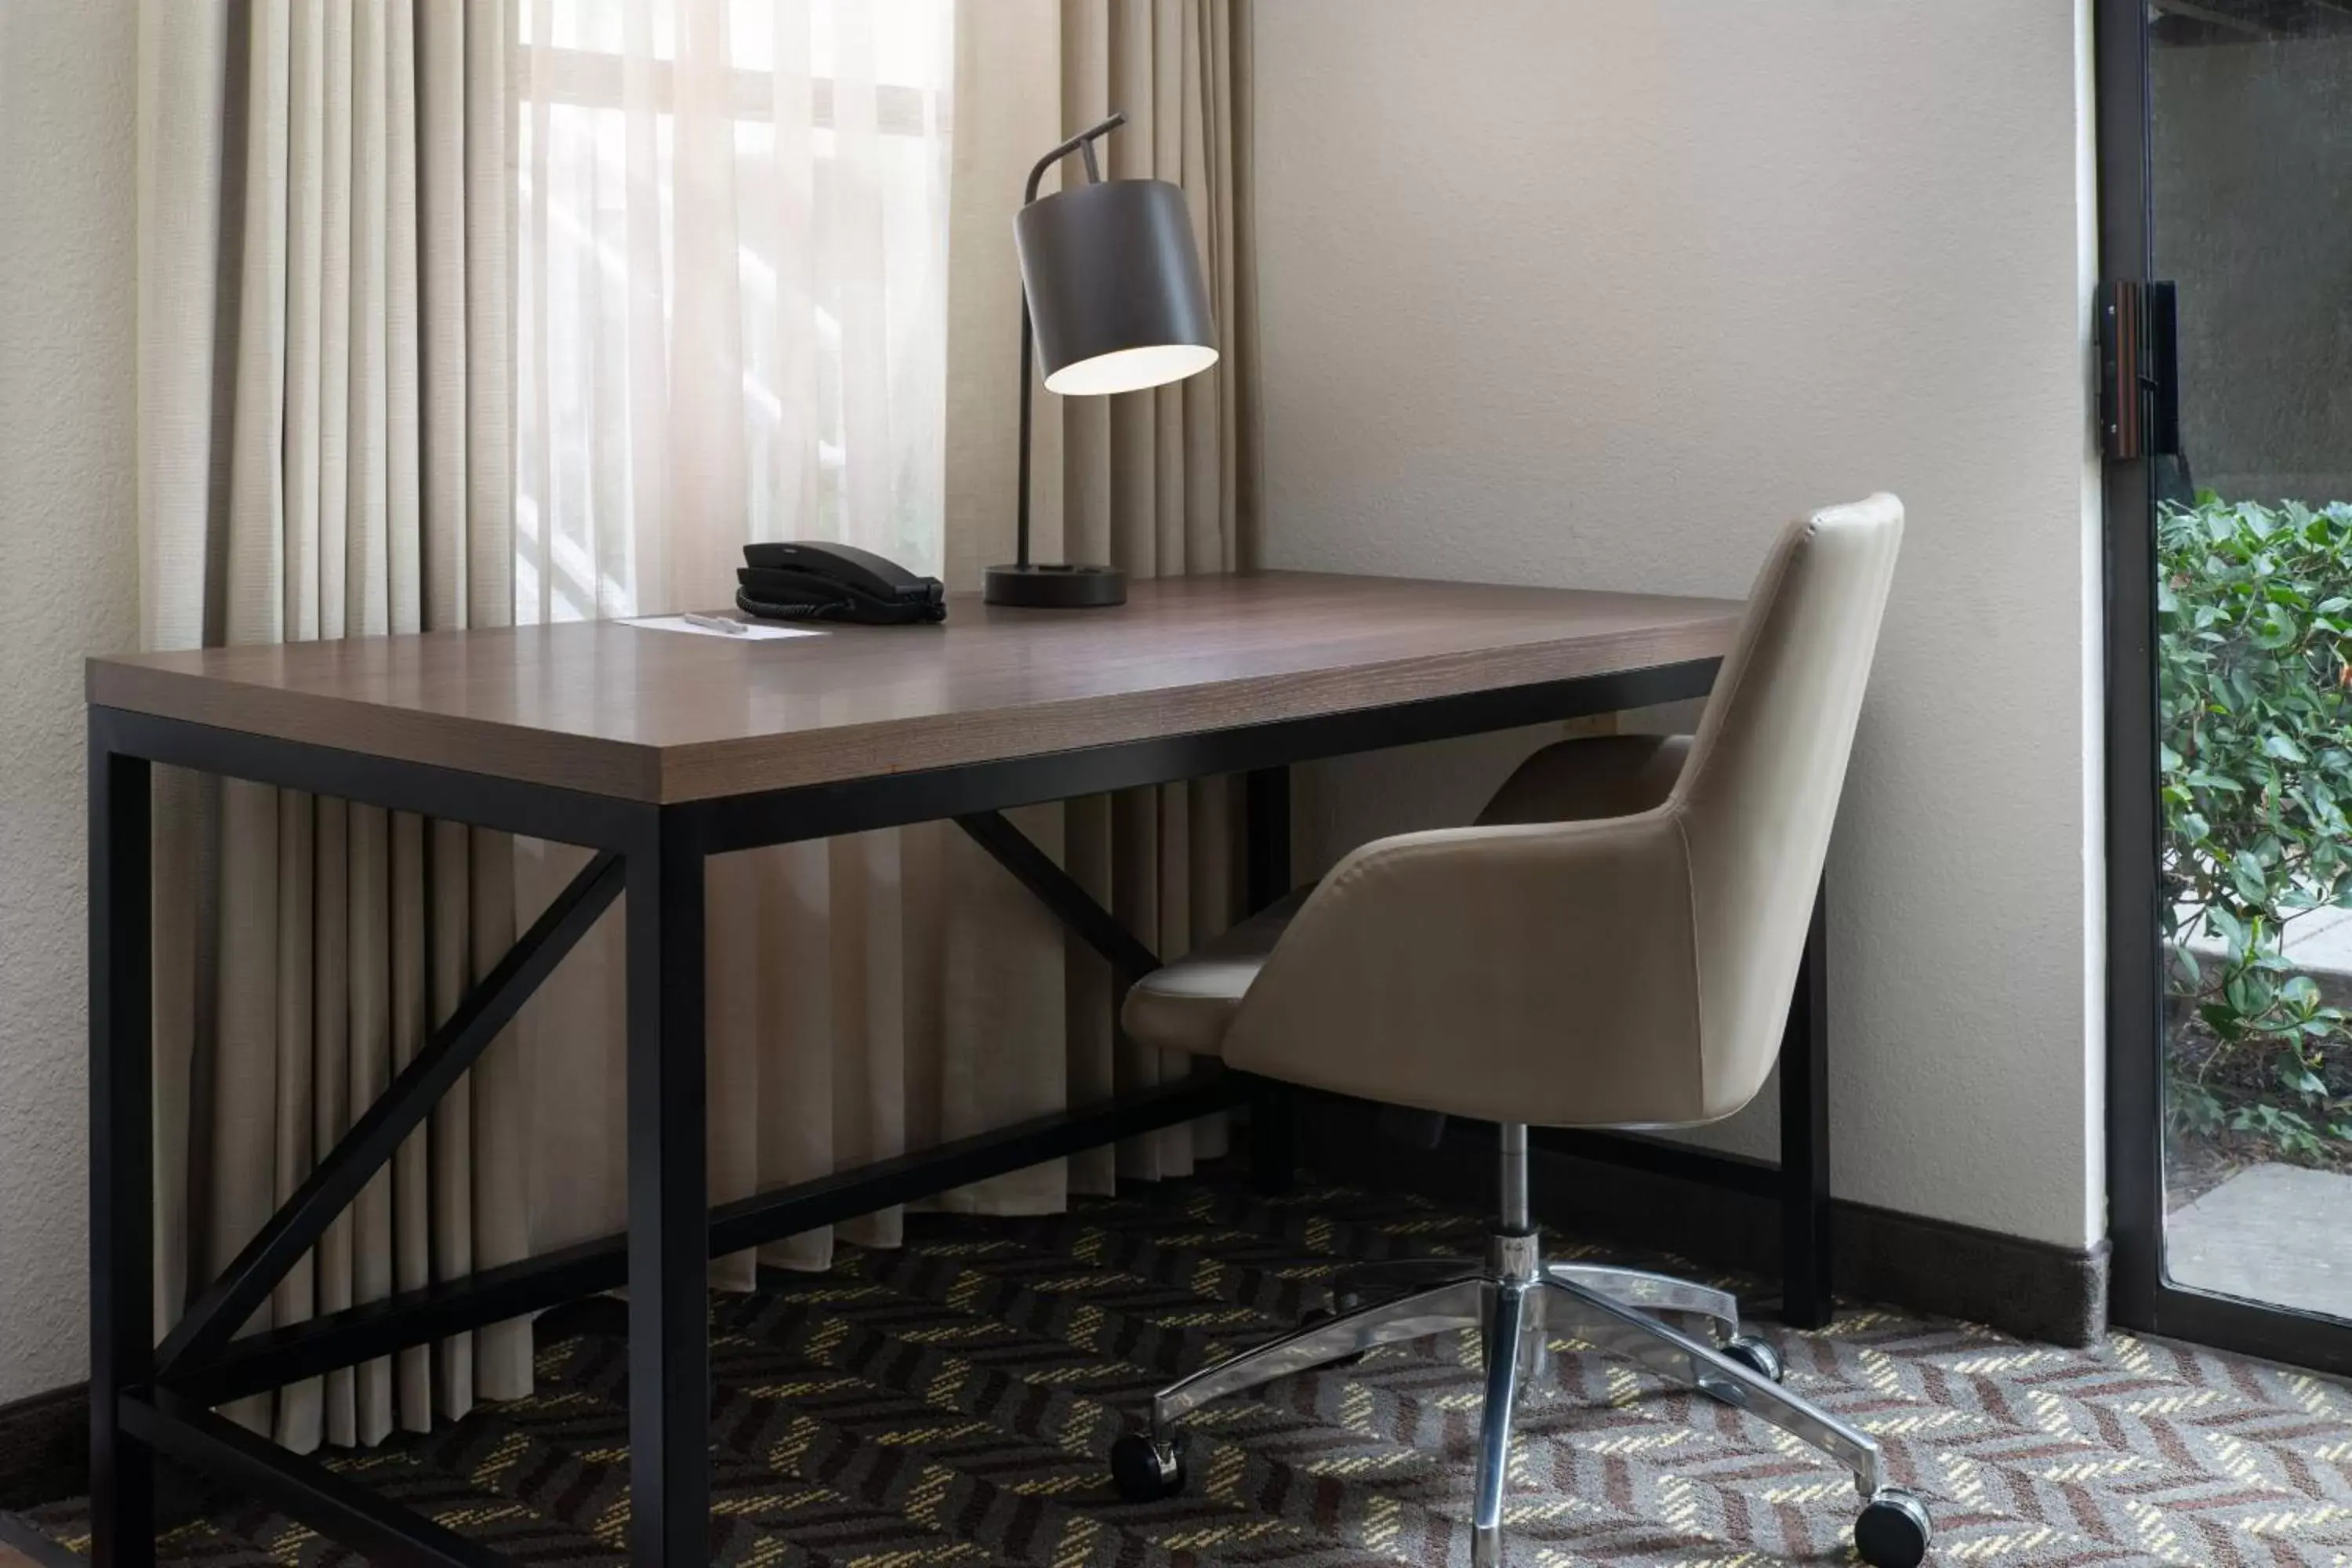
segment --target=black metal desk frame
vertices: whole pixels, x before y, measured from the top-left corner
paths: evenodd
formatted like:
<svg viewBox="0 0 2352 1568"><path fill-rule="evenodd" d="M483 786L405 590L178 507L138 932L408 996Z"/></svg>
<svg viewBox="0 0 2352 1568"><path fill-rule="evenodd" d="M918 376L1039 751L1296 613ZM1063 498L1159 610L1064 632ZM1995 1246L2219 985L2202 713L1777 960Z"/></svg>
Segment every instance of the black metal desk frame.
<svg viewBox="0 0 2352 1568"><path fill-rule="evenodd" d="M1278 897L1289 881L1287 766L1312 759L1685 700L1709 689L1714 659L1290 721L677 805L654 805L272 738L100 705L89 710L93 1554L100 1568L144 1568L153 1561L155 1453L242 1488L380 1563L489 1568L500 1556L212 1413L215 1405L602 1290L628 1286L632 1561L645 1568L701 1562L707 1554L710 1473L707 1259L1255 1100L1259 1162L1276 1181L1287 1158L1286 1104L1277 1088L1234 1072L1212 1073L714 1207L706 1197L703 924L706 858L715 853L951 817L1129 981L1159 960L998 813L1006 807L1208 775L1246 773L1251 903ZM458 1006L159 1346L153 1330L151 767L158 763L588 847L593 859ZM627 1231L249 1336L236 1332L607 906L626 895ZM1809 1326L1827 1321L1827 1145L1817 935L1785 1053L1782 1172L1790 1321ZM1715 1177L1752 1186L1754 1172L1726 1161ZM1706 1156L1682 1155L1683 1173L1709 1178Z"/></svg>

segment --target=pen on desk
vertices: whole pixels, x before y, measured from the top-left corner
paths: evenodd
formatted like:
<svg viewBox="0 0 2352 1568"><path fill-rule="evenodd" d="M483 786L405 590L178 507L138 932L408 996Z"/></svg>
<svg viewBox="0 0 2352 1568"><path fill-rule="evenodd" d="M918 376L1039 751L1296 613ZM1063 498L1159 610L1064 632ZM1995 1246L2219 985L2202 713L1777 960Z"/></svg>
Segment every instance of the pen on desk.
<svg viewBox="0 0 2352 1568"><path fill-rule="evenodd" d="M690 626L730 636L747 636L750 628L739 621L726 617L689 612L680 617Z"/></svg>

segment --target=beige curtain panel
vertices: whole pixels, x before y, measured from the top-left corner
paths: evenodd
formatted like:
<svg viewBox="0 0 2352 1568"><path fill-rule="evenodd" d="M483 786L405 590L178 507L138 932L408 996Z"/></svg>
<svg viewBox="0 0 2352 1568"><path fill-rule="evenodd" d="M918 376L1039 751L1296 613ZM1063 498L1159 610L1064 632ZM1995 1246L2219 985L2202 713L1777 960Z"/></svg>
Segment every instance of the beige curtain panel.
<svg viewBox="0 0 2352 1568"><path fill-rule="evenodd" d="M982 566L1013 558L1019 279L1008 229L1030 165L1066 134L1120 109L1129 122L1108 139L1106 176L1165 178L1184 189L1202 255L1223 357L1213 370L1171 386L1109 398L1057 398L1039 391L1034 524L1040 558L1112 562L1139 578L1255 565L1257 548L1257 319L1251 257L1249 0L967 0L961 5L948 425L949 562L954 585L976 588ZM1238 781L1214 780L1075 801L1045 815L1062 819L1052 839L1066 868L1164 959L1228 928L1240 910ZM1065 938L1068 1095L1073 1104L1191 1072L1191 1059L1122 1043L1113 1027L1112 975L1091 949ZM1175 1177L1225 1149L1223 1119L1130 1140L1116 1152L1116 1174ZM1108 1191L1115 1156L1105 1149L1072 1160L1074 1189ZM1076 176L1066 162L1046 182Z"/></svg>
<svg viewBox="0 0 2352 1568"><path fill-rule="evenodd" d="M1152 574L1229 568L1253 556L1255 317L1248 279L1246 12L1232 0L814 0L782 8L705 0L149 0L142 35L140 389L143 626L150 647L371 634L722 605L747 538L845 538L968 585L1011 550L1018 291L1009 227L1027 165L1069 127L1125 109L1110 171L1173 179L1192 199L1224 351L1218 369L1178 386L1108 400L1039 399L1041 546ZM578 863L576 851L273 790L170 776L159 785L159 1309L165 1322L231 1256ZM935 825L721 858L710 874L711 1194L717 1202L1178 1075L1191 1064L1119 1044L1108 970L955 829ZM253 1324L290 1321L618 1228L624 1218L619 910L576 948L515 1026ZM1222 780L1015 814L1143 939L1171 957L1231 923L1237 897L1237 792ZM237 1414L294 1447L364 1442L529 1389L529 1327L512 1323L248 1403ZM1219 1121L950 1194L945 1206L1040 1213L1125 1175L1179 1175L1224 1145ZM748 1285L756 1263L823 1267L835 1237L817 1233L716 1267L719 1283ZM862 1244L895 1242L896 1214L843 1227Z"/></svg>
<svg viewBox="0 0 2352 1568"><path fill-rule="evenodd" d="M496 0L261 0L236 5L173 2L143 8L140 68L139 491L143 641L155 649L504 624L512 605L506 16ZM215 1275L509 942L514 931L511 847L500 837L276 789L173 777L160 786L156 994L161 1193L159 1313L169 1323L197 1281ZM284 1323L525 1255L523 1102L512 1042L500 1042L257 1316ZM520 1324L491 1329L249 1401L237 1415L295 1447L364 1441L530 1387L529 1332Z"/></svg>
<svg viewBox="0 0 2352 1568"><path fill-rule="evenodd" d="M1167 179L1183 188L1203 258L1222 353L1218 366L1173 385L1118 397L1063 399L1063 538L1072 559L1107 559L1138 577L1234 570L1255 554L1254 466L1255 315L1245 257L1248 210L1240 176L1248 165L1248 15L1236 0L1065 0L1060 19L1060 100L1066 124L1074 130L1122 109L1130 124L1110 137L1107 176ZM1066 864L1138 936L1169 960L1229 928L1240 913L1241 801L1237 780L1218 779L1073 802L1067 808ZM1070 942L1074 1056L1094 1063L1116 1057L1113 1073L1092 1079L1089 1089L1156 1083L1197 1070L1195 1059L1118 1039L1108 967ZM1222 1119L1204 1127L1171 1129L1122 1148L1118 1173L1149 1178L1189 1174L1195 1156L1223 1152Z"/></svg>

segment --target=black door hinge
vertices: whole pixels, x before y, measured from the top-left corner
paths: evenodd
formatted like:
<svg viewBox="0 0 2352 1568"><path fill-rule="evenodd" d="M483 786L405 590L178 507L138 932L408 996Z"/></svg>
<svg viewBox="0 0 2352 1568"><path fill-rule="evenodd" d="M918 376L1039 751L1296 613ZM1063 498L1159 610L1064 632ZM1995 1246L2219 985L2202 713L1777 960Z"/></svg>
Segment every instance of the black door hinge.
<svg viewBox="0 0 2352 1568"><path fill-rule="evenodd" d="M2100 352L2099 421L2101 450L2109 460L2178 455L2179 451L2177 287L2169 281L2111 281L2098 286L2096 329Z"/></svg>

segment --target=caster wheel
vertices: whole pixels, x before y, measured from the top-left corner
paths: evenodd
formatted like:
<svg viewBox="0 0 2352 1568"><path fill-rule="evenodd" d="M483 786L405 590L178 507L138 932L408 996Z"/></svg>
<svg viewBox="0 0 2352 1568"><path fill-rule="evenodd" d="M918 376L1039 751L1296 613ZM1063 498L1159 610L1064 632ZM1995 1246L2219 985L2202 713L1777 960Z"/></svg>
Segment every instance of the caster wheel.
<svg viewBox="0 0 2352 1568"><path fill-rule="evenodd" d="M1784 1381L1785 1368L1781 1357L1775 1347L1766 1340L1753 1335L1738 1335L1723 1344L1719 1352L1727 1358L1741 1363L1760 1376L1777 1384Z"/></svg>
<svg viewBox="0 0 2352 1568"><path fill-rule="evenodd" d="M1859 1557L1872 1568L1915 1568L1924 1561L1932 1539L1932 1525L1925 1502L1915 1494L1898 1488L1882 1488L1864 1508L1853 1527L1853 1541Z"/></svg>
<svg viewBox="0 0 2352 1568"><path fill-rule="evenodd" d="M1300 1315L1299 1328L1310 1328L1333 1320L1346 1310L1352 1310L1358 1303L1351 1296L1339 1296L1338 1310L1323 1307L1310 1308ZM1359 1351L1324 1363L1317 1369L1352 1367L1362 1363L1366 1352Z"/></svg>
<svg viewBox="0 0 2352 1568"><path fill-rule="evenodd" d="M1116 1439L1109 1452L1109 1467L1114 1486L1124 1501L1139 1504L1163 1500L1180 1494L1187 1482L1181 1446L1171 1445L1164 1454L1146 1434L1130 1432Z"/></svg>

